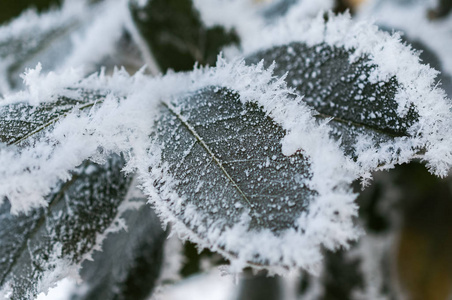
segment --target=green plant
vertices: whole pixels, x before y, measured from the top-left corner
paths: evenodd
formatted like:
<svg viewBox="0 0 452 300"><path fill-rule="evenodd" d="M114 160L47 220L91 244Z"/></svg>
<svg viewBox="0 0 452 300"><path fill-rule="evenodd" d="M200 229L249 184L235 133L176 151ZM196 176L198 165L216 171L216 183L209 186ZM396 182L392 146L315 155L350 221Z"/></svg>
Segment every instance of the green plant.
<svg viewBox="0 0 452 300"><path fill-rule="evenodd" d="M290 0L259 8L239 2L175 0L169 1L145 1L65 2L60 10L39 15L29 12L0 29L0 92L4 95L0 108L0 197L4 198L0 211L2 255L0 277L3 295L15 299L32 298L66 276L77 274L90 283L77 299L144 299L153 290L165 259L164 241L167 234L145 201L149 202L162 222L181 237L226 258L229 273L239 273L245 268L281 275L301 269L313 274L324 274L325 270L346 269L357 287L341 286L351 295L370 283L366 275L353 275L368 241L359 242L365 228L383 230L388 221L376 214L375 204L366 201L366 194L376 195L380 178L368 189L373 173L414 161L424 162L431 173L444 178L452 165L451 146L452 113L446 93L436 85L437 71L420 63L418 55L396 34L387 34L368 22L352 20L349 14L316 13ZM350 246L359 259L339 259L349 254L324 254ZM121 64L138 71L131 77L124 68L112 70L111 64ZM365 209L362 219L358 219L358 201ZM360 182L363 190L360 200L355 201L360 189L353 186ZM84 63L86 70L68 68ZM22 83L17 78L27 66ZM159 70L175 69L161 76ZM116 232L128 226L128 234ZM146 61L148 71L140 66ZM84 262L94 256L92 264ZM90 76L101 65L106 66Z"/></svg>

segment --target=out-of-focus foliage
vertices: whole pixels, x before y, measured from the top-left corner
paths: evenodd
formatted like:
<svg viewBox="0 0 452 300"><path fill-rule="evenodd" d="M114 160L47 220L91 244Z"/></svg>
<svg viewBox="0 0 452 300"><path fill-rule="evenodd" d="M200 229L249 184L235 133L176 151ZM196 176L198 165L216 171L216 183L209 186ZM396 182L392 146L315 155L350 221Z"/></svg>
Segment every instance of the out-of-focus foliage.
<svg viewBox="0 0 452 300"><path fill-rule="evenodd" d="M61 5L62 0L35 0L29 1L31 0L4 0L0 5L0 24L9 21L14 18L27 9L35 9L41 12L47 10L51 8L55 8Z"/></svg>

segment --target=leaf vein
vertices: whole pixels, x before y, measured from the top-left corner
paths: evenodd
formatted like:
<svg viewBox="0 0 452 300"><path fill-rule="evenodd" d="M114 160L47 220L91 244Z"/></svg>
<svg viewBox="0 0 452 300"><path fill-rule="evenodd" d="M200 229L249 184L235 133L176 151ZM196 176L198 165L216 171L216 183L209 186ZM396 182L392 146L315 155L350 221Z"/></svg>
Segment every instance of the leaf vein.
<svg viewBox="0 0 452 300"><path fill-rule="evenodd" d="M241 189L223 166L222 162L216 156L210 148L199 135L195 130L192 125L191 126L180 113L178 113L176 109L170 103L162 102L165 107L173 114L178 118L181 123L185 126L196 139L210 155L221 170L225 176L229 179L232 184L238 191L247 203L252 207L251 203L247 197Z"/></svg>

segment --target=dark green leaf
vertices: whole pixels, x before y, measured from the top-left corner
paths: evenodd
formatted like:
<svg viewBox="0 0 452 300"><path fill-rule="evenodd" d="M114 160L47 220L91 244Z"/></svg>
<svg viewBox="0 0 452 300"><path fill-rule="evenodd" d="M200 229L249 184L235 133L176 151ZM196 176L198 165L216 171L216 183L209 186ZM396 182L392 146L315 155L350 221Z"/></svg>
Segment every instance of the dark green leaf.
<svg viewBox="0 0 452 300"><path fill-rule="evenodd" d="M276 276L269 277L266 271L253 275L252 272L244 272L241 280L239 284L239 289L238 293L237 300L259 300L263 299L268 300L277 300L283 298L284 291L283 290L283 286L280 278Z"/></svg>
<svg viewBox="0 0 452 300"><path fill-rule="evenodd" d="M95 104L103 101L104 96L98 94L86 93L77 100L65 97L61 97L56 101L52 103L44 103L37 106L33 106L27 103L22 102L0 106L0 126L2 129L0 132L0 141L9 145L14 144L19 144L29 137L39 133L49 127L62 118L68 113L76 109L84 110L91 107Z"/></svg>
<svg viewBox="0 0 452 300"><path fill-rule="evenodd" d="M64 272L69 272L71 267L79 264L98 246L99 238L116 220L119 205L124 201L127 192L131 184L130 178L126 178L120 171L124 165L124 160L116 155L108 160L105 166L87 162L76 170L71 181L60 184L48 198L49 207L36 210L27 216L14 216L10 214L9 202L5 201L1 208L0 221L0 242L1 246L0 251L0 286L5 289L7 284L12 290L12 299L32 299L39 291L38 286L53 283L48 281L49 274L56 275L55 279L65 276Z"/></svg>
<svg viewBox="0 0 452 300"><path fill-rule="evenodd" d="M377 145L383 142L390 141L395 137L407 136L407 129L417 121L418 116L414 108L410 108L406 116L402 117L397 113L398 103L394 100L398 87L398 82L394 77L386 82L379 82L373 83L368 79L376 66L369 63L369 59L365 55L351 62L349 57L353 52L343 48L321 44L310 47L302 43L296 42L287 45L275 47L255 53L247 58L248 63L256 63L263 59L267 66L275 61L274 75L281 76L288 72L286 80L289 86L294 87L297 93L303 97L304 101L316 110L320 119L332 118L330 124L333 129L333 137L342 138L342 145L348 154L354 155L354 147L358 135L363 134L372 137Z"/></svg>
<svg viewBox="0 0 452 300"><path fill-rule="evenodd" d="M202 22L198 12L194 7L191 0L149 0L145 6L142 6L135 1L131 1L130 6L131 12L135 23L141 34L150 47L152 53L161 69L165 70L169 68L179 71L184 70L191 70L195 63L214 65L218 54L223 47L229 45L238 44L239 40L236 34L232 31L226 31L222 26L215 26L207 29Z"/></svg>
<svg viewBox="0 0 452 300"><path fill-rule="evenodd" d="M126 221L128 231L122 231L109 234L102 245L102 252L94 252L93 261L86 260L82 265L81 276L84 282L79 295L74 295L73 299L137 299L147 299L159 276L163 258L163 246L167 235L161 228L160 220L146 203L146 198L135 199L144 205L138 210L130 210L124 213L122 218Z"/></svg>
<svg viewBox="0 0 452 300"><path fill-rule="evenodd" d="M54 20L54 25L42 30L37 23L35 29L27 31L23 30L19 33L14 35L10 35L0 41L0 66L3 71L0 77L0 95L6 91L17 87L21 84L21 80L20 76L24 71L26 67L34 67L40 62L44 67L45 71L51 70L58 67L62 62L63 58L70 52L71 42L70 34L79 26L78 22L75 18L62 20ZM1 29L6 32L7 27Z"/></svg>
<svg viewBox="0 0 452 300"><path fill-rule="evenodd" d="M277 236L284 233L286 229L297 228L296 221L307 208L316 193L304 185L311 177L309 160L300 151L291 156L282 155L280 141L285 136L285 131L263 112L256 104L250 103L244 105L240 102L238 93L225 88L208 87L185 97L176 99L170 104L162 105L161 116L157 123L157 131L156 142L162 145L162 161L168 164L168 172L175 181L170 188L184 199L182 204L168 205L168 209L198 237L209 240L207 232L214 229L223 231L241 222L242 214L248 214L250 218L248 231L257 232L267 229ZM194 205L196 211L190 220L185 210ZM256 261L264 262L267 258L256 253ZM164 179L157 183L157 188L166 183Z"/></svg>

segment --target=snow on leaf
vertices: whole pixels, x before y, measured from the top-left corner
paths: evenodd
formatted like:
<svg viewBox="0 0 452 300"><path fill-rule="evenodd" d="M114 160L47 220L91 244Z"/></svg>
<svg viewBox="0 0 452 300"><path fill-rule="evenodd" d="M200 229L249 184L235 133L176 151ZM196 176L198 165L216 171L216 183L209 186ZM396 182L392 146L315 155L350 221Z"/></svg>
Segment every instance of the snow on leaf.
<svg viewBox="0 0 452 300"><path fill-rule="evenodd" d="M33 106L25 102L21 102L0 106L0 125L2 129L0 133L0 141L9 145L14 144L18 144L35 134L37 134L49 127L74 109L82 110L91 108L95 104L101 102L104 97L100 95L92 95L86 94L81 100L62 97L56 101L51 103L44 103L37 106Z"/></svg>
<svg viewBox="0 0 452 300"><path fill-rule="evenodd" d="M268 268L273 272L281 273L288 269L301 266L315 272L315 268L321 259L320 249L322 245L332 249L357 237L359 231L354 228L352 220L356 208L353 203L354 196L349 190L349 184L355 177L350 164L340 152L337 145L328 138L326 128L316 124L309 109L296 97L290 96L284 82L275 78L261 66L247 67L241 62L227 64L220 60L215 68L195 72L191 75L193 86L189 92L169 97L160 105L160 116L156 122L150 150L150 161L148 165L138 167L145 190L165 221L174 223L174 231L203 247L219 252L232 261L232 269L237 271L249 264L257 268Z"/></svg>
<svg viewBox="0 0 452 300"><path fill-rule="evenodd" d="M356 156L357 149L353 147L359 136L363 134L373 137L380 143L390 141L396 137L406 136L408 128L416 122L418 115L411 107L406 116L402 117L397 113L398 106L394 99L398 84L393 77L388 82L382 81L374 83L370 82L369 77L375 67L368 64L369 59L364 56L350 63L351 52L344 49L322 44L310 47L305 44L295 42L287 45L276 47L256 53L247 60L251 63L256 63L263 59L268 64L275 62L274 72L281 75L288 71L286 79L289 84L296 88L297 93L304 96L303 100L318 112L318 118L327 119L331 118L330 126L334 128L333 134L342 139L343 147L347 153Z"/></svg>
<svg viewBox="0 0 452 300"><path fill-rule="evenodd" d="M42 53L47 51L47 57L43 56L39 58L46 66L51 67L66 51L59 51L65 49L70 42L68 35L77 27L80 22L80 16L83 16L83 5L77 4L69 1L61 11L53 11L39 15L35 12L31 11L26 12L9 24L0 27L0 57L1 61L0 66L1 73L0 82L0 93L4 93L17 86L20 82L19 74L23 72L27 63L31 60L35 59ZM49 45L60 43L57 53L48 50ZM38 63L33 61L34 64Z"/></svg>
<svg viewBox="0 0 452 300"><path fill-rule="evenodd" d="M250 104L242 106L238 98L238 94L229 90L210 87L178 102L170 104L162 110L162 117L158 122L158 140L163 146L161 159L169 164L169 171L178 183L174 187L178 193L187 198L183 206L188 209L191 205L210 215L210 222L193 226L203 226L198 231L204 231L219 219L226 219L225 226L232 227L235 223L239 223L243 213L247 211L251 218L249 226L250 230L268 228L277 234L289 228L297 227L296 220L307 208L316 195L306 184L312 177L309 160L302 152L287 158L282 152L280 142L285 133L259 108Z"/></svg>
<svg viewBox="0 0 452 300"><path fill-rule="evenodd" d="M33 211L27 216L23 215L15 216L10 214L10 204L5 201L1 207L0 220L1 225L0 236L1 246L0 251L2 259L0 263L0 285L2 290L8 290L12 291L11 299L33 299L40 292L45 291L63 277L70 275L76 276L80 263L91 255L92 250L98 250L101 243L107 232L121 229L123 225L119 215L126 209L134 205L123 202L130 186L131 180L119 172L124 165L124 160L118 156L110 157L106 165L99 165L89 162L85 163L75 171L72 181L59 184L46 199L49 203L48 208L41 208Z"/></svg>
<svg viewBox="0 0 452 300"><path fill-rule="evenodd" d="M85 1L65 1L62 9L39 14L33 11L27 11L10 23L0 27L0 96L21 87L21 80L19 75L26 69L40 63L45 71L66 69L70 67L85 68L92 71L93 66L103 58L114 52L115 43L119 40L125 26L125 19L127 18L125 1L117 0L106 3L90 4Z"/></svg>
<svg viewBox="0 0 452 300"><path fill-rule="evenodd" d="M365 175L374 170L391 168L396 164L407 162L415 158L420 158L426 161L431 171L440 176L445 176L452 165L451 142L448 133L452 127L451 103L446 97L444 91L436 87L435 82L436 71L420 63L418 58L409 47L401 43L397 34L392 36L365 22L351 22L349 15L329 16L326 22L320 14L316 20L307 22L290 20L290 22L283 21L267 30L265 36L258 36L253 40L243 41L245 54L250 62L256 62L265 58L267 66L275 61L275 74L280 75L287 73L287 81L307 103L318 111L318 118L331 118L332 135L342 139L343 149L357 161Z"/></svg>
<svg viewBox="0 0 452 300"><path fill-rule="evenodd" d="M394 31L399 31L403 32L402 39L412 45L414 49L421 50L420 57L422 62L441 72L437 78L439 84L448 94L450 98L452 94L452 84L451 80L452 70L452 60L450 54L452 50L452 45L450 32L452 28L452 15L447 16L442 20L432 20L428 18L428 12L432 7L431 3L419 2L408 3L409 5L395 1L374 1L358 12L356 17L361 20L367 19L371 16L379 27L390 32ZM438 4L440 7L446 3Z"/></svg>
<svg viewBox="0 0 452 300"><path fill-rule="evenodd" d="M152 122L143 118L143 112L134 100L120 102L126 95L130 95L142 81L142 74L131 77L123 71L118 71L111 77L107 77L102 73L74 81L68 86L64 80L56 85L48 81L48 77L33 79L30 83L29 91L23 91L6 98L2 107L3 121L7 129L2 138L8 143L20 142L19 149L13 145L0 147L0 160L2 161L0 169L0 194L10 199L12 212L27 211L32 208L47 205L43 198L59 180L68 181L71 177L70 171L79 165L86 159L101 161L112 152L131 151L131 142L136 136L133 131L139 131L140 126L149 127ZM36 96L34 100L35 106L30 106L30 99Z"/></svg>

